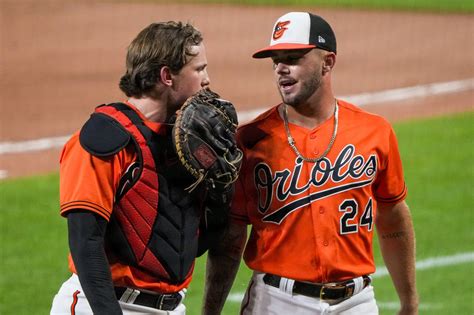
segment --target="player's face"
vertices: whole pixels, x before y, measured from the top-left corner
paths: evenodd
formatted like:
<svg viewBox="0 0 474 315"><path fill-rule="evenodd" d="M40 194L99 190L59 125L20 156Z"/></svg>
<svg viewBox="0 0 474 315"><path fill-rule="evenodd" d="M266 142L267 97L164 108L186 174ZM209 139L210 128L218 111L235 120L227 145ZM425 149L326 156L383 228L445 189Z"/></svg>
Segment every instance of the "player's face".
<svg viewBox="0 0 474 315"><path fill-rule="evenodd" d="M304 103L317 92L321 85L322 77L322 63L320 55L318 51L314 49L307 50L289 50L275 51L272 57L274 70L278 89L282 98L283 102L291 106L297 106Z"/></svg>
<svg viewBox="0 0 474 315"><path fill-rule="evenodd" d="M171 102L176 109L180 107L185 101L189 97L210 84L210 80L207 71L207 59L204 45L202 43L198 46L192 46L191 49L194 55L177 74L173 74L173 87L172 100Z"/></svg>

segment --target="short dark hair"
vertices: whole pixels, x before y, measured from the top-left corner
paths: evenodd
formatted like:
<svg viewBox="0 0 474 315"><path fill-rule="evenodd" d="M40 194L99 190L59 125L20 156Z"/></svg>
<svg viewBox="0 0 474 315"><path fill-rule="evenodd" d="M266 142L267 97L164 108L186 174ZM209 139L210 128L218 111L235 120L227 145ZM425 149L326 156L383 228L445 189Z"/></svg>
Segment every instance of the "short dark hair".
<svg viewBox="0 0 474 315"><path fill-rule="evenodd" d="M198 45L203 41L202 34L196 28L188 23L170 21L168 22L154 23L143 29L131 43L128 48L126 60L126 73L120 78L119 88L129 97L141 97L153 88L156 84L160 76L160 71L163 66L168 66L173 73L178 73L189 60L188 56L195 56L189 47Z"/></svg>

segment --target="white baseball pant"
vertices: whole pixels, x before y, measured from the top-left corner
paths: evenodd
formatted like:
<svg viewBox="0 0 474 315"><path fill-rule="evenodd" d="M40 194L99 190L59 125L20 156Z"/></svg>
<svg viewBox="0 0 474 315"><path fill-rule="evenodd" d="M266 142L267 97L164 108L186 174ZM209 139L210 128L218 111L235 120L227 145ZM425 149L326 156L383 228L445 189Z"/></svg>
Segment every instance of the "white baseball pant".
<svg viewBox="0 0 474 315"><path fill-rule="evenodd" d="M264 283L263 279L264 273L255 272L250 282L241 306L241 315L268 315L287 314L310 315L358 315L362 314L367 315L378 315L378 308L376 304L373 287L369 285L349 298L339 303L332 305L325 301L318 298L295 294L283 290Z"/></svg>
<svg viewBox="0 0 474 315"><path fill-rule="evenodd" d="M93 313L87 300L84 294L78 278L76 274L74 274L66 281L65 281L54 298L51 310L49 315L92 315ZM146 314L155 315L185 315L186 311L186 306L181 302L176 309L172 311L165 311L139 305L119 301L122 310L124 315L142 315Z"/></svg>

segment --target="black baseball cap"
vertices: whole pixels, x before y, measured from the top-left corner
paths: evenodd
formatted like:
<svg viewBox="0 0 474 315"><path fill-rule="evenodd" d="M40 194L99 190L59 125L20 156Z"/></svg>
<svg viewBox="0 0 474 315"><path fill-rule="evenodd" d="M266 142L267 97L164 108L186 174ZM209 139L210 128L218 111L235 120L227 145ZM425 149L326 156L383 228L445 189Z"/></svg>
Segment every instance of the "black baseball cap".
<svg viewBox="0 0 474 315"><path fill-rule="evenodd" d="M266 58L272 56L272 51L279 50L304 49L313 48L317 48L332 52L337 53L336 37L329 23L319 16L306 12L290 12L280 17L276 22L274 26L269 46L258 51L253 54L253 58Z"/></svg>

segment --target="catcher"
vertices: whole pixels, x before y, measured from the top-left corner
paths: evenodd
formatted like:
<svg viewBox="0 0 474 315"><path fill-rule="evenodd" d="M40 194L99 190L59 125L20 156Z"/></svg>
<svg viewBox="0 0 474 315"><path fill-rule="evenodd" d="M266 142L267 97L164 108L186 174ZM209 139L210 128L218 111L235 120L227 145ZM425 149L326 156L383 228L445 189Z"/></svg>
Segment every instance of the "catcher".
<svg viewBox="0 0 474 315"><path fill-rule="evenodd" d="M52 304L51 314L185 314L184 296L191 279L195 257L201 255L209 245L210 235L224 226L242 156L234 140L237 124L237 116L233 105L210 90L205 49L200 32L190 25L177 22L153 23L140 32L128 48L126 74L121 78L120 88L128 97L128 101L99 106L81 129L72 136L63 149L60 162L60 213L68 220L69 266L73 274L61 287Z"/></svg>

